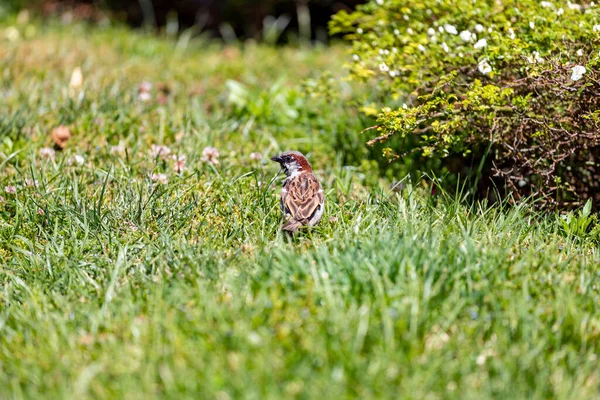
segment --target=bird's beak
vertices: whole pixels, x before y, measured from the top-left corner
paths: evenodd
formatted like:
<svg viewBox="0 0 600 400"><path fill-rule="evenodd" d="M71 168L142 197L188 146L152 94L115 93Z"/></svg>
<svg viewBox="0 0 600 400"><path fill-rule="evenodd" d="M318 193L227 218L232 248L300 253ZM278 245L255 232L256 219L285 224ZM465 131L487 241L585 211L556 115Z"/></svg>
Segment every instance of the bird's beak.
<svg viewBox="0 0 600 400"><path fill-rule="evenodd" d="M279 156L275 156L271 158L271 160L276 162L280 163L282 162L282 158Z"/></svg>

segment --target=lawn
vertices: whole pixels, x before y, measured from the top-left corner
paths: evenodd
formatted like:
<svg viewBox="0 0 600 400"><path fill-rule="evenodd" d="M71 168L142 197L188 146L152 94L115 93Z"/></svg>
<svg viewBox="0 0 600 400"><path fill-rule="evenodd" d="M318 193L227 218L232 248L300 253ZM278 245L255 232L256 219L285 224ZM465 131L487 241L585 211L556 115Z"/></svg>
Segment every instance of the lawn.
<svg viewBox="0 0 600 400"><path fill-rule="evenodd" d="M402 191L390 191L386 175L368 159L377 154L365 148L360 131L368 125L351 104L349 98L369 95L367 88L345 84L343 62L350 56L343 47L273 47L250 43L223 46L198 38L167 39L115 27L7 22L0 26L0 398L261 398L588 399L600 396L600 291L600 255L597 244L564 233L557 214L541 214L526 205L515 207L473 205L441 193L432 196L423 181L405 179ZM289 148L306 153L327 193L323 223L293 239L281 234L278 192L282 177L269 157ZM307 79L315 85L324 71L329 71L339 96L334 99L312 98L302 88ZM53 151L52 131L62 124L70 131L63 151Z"/></svg>

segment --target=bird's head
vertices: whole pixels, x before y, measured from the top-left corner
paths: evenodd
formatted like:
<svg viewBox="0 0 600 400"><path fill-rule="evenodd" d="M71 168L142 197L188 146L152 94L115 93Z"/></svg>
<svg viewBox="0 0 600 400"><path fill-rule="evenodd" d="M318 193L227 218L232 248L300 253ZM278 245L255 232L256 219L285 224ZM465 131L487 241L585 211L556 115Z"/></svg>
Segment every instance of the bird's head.
<svg viewBox="0 0 600 400"><path fill-rule="evenodd" d="M271 160L279 163L287 176L290 176L298 174L302 172L312 172L311 167L306 158L303 154L297 151L286 151L277 156L272 157Z"/></svg>

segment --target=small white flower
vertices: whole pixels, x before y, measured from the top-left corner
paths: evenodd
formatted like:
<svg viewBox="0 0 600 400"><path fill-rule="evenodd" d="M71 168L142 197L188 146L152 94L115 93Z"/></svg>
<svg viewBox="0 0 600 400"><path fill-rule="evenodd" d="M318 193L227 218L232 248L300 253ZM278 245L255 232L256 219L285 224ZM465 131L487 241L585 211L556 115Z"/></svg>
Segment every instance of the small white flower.
<svg viewBox="0 0 600 400"><path fill-rule="evenodd" d="M463 41L468 42L472 40L473 35L470 31L466 30L462 31L461 31L459 36Z"/></svg>
<svg viewBox="0 0 600 400"><path fill-rule="evenodd" d="M482 24L476 24L475 28L476 32L481 33L484 31L484 28Z"/></svg>
<svg viewBox="0 0 600 400"><path fill-rule="evenodd" d="M6 193L11 194L16 194L16 187L12 185L8 186L4 186L6 187L4 189Z"/></svg>
<svg viewBox="0 0 600 400"><path fill-rule="evenodd" d="M363 29L362 28L358 28L357 31L358 34L362 34L363 33Z"/></svg>
<svg viewBox="0 0 600 400"><path fill-rule="evenodd" d="M379 70L382 72L387 72L389 71L389 67L384 63L380 63L382 64L379 64Z"/></svg>
<svg viewBox="0 0 600 400"><path fill-rule="evenodd" d="M390 77L394 78L396 75L396 71L392 71L394 70L388 72L388 73Z"/></svg>
<svg viewBox="0 0 600 400"><path fill-rule="evenodd" d="M402 108L404 109L408 109L408 107L406 103L403 103Z"/></svg>
<svg viewBox="0 0 600 400"><path fill-rule="evenodd" d="M75 155L75 156L69 158L67 162L68 165L76 165L80 166L84 164L85 162L85 160L83 156L79 155Z"/></svg>
<svg viewBox="0 0 600 400"><path fill-rule="evenodd" d="M439 26L438 29L440 33L444 33L445 31L443 27L441 26Z"/></svg>
<svg viewBox="0 0 600 400"><path fill-rule="evenodd" d="M553 4L551 2L547 1L543 1L540 3L541 7L548 8L553 7Z"/></svg>
<svg viewBox="0 0 600 400"><path fill-rule="evenodd" d="M398 29L394 29L394 33L397 37L398 36L400 35L400 31Z"/></svg>
<svg viewBox="0 0 600 400"><path fill-rule="evenodd" d="M561 16L562 15L564 14L564 10L563 8L559 8L557 11L557 15Z"/></svg>
<svg viewBox="0 0 600 400"><path fill-rule="evenodd" d="M578 65L574 67L573 66L572 71L571 80L576 81L580 80L586 72L586 68L584 66Z"/></svg>
<svg viewBox="0 0 600 400"><path fill-rule="evenodd" d="M539 63L540 64L544 63L544 60L540 55L538 51L534 51L532 54L532 56L528 56L526 57L527 61L531 64Z"/></svg>
<svg viewBox="0 0 600 400"><path fill-rule="evenodd" d="M53 159L55 155L55 150L51 149L53 148L44 147L39 150L39 153L40 157L46 158Z"/></svg>
<svg viewBox="0 0 600 400"><path fill-rule="evenodd" d="M0 204L5 202L5 201L4 197L0 196Z"/></svg>
<svg viewBox="0 0 600 400"><path fill-rule="evenodd" d="M430 41L433 43L436 43L437 41L437 37L438 36L434 35L430 37Z"/></svg>
<svg viewBox="0 0 600 400"><path fill-rule="evenodd" d="M409 26L409 28L407 28L407 32L409 35L413 35L414 33L413 28L412 30Z"/></svg>
<svg viewBox="0 0 600 400"><path fill-rule="evenodd" d="M360 59L360 57L356 54L355 53L352 57L354 61L359 61Z"/></svg>
<svg viewBox="0 0 600 400"><path fill-rule="evenodd" d="M263 155L259 152L254 152L250 154L250 159L254 161L260 161L262 159Z"/></svg>
<svg viewBox="0 0 600 400"><path fill-rule="evenodd" d="M597 24L593 26L593 31L596 32L600 32L600 24Z"/></svg>
<svg viewBox="0 0 600 400"><path fill-rule="evenodd" d="M511 40L514 40L516 37L514 30L511 28L509 28L508 31L508 35Z"/></svg>
<svg viewBox="0 0 600 400"><path fill-rule="evenodd" d="M146 102L150 100L151 98L151 96L149 92L140 92L138 96L139 96L139 98L142 102Z"/></svg>
<svg viewBox="0 0 600 400"><path fill-rule="evenodd" d="M404 13L403 18L404 20L408 21L409 20L409 16L405 14Z"/></svg>
<svg viewBox="0 0 600 400"><path fill-rule="evenodd" d="M567 6L568 4L568 8L574 10L578 10L578 11L582 10L582 6L578 4L573 3L569 1L568 0Z"/></svg>
<svg viewBox="0 0 600 400"><path fill-rule="evenodd" d="M540 55L538 51L534 51L533 54L534 57L536 62L542 64L540 63L544 63L544 60Z"/></svg>
<svg viewBox="0 0 600 400"><path fill-rule="evenodd" d="M430 36L434 36L436 33L435 29L434 29L430 27L427 31L427 34Z"/></svg>
<svg viewBox="0 0 600 400"><path fill-rule="evenodd" d="M444 41L441 46L442 48L445 52L449 52L449 50L450 50L448 46Z"/></svg>
<svg viewBox="0 0 600 400"><path fill-rule="evenodd" d="M581 57L582 55L583 57L584 53L583 49L579 49L578 51L577 49L576 55Z"/></svg>
<svg viewBox="0 0 600 400"><path fill-rule="evenodd" d="M445 31L449 33L449 34L456 35L458 34L457 28L453 25L449 24L445 24L444 27Z"/></svg>
<svg viewBox="0 0 600 400"><path fill-rule="evenodd" d="M379 5L383 5L384 1L382 0L376 0L377 4Z"/></svg>
<svg viewBox="0 0 600 400"><path fill-rule="evenodd" d="M529 24L530 29L533 29L531 30L535 29L535 23L532 21L530 21Z"/></svg>
<svg viewBox="0 0 600 400"><path fill-rule="evenodd" d="M419 44L418 47L419 50L423 52L427 51L426 50L426 47L421 44Z"/></svg>
<svg viewBox="0 0 600 400"><path fill-rule="evenodd" d="M484 37L483 39L481 39L475 43L474 48L478 50L479 49L481 49L487 46L487 41Z"/></svg>
<svg viewBox="0 0 600 400"><path fill-rule="evenodd" d="M492 72L492 68L487 59L482 59L478 64L478 68L479 72L485 75L486 75Z"/></svg>

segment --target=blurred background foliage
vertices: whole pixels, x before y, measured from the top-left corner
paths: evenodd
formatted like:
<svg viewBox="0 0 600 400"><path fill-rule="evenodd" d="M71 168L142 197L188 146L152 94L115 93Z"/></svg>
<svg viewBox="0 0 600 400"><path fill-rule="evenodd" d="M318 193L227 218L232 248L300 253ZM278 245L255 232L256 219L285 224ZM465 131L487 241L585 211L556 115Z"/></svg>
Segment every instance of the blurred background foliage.
<svg viewBox="0 0 600 400"><path fill-rule="evenodd" d="M44 17L59 16L63 18L74 18L93 21L122 21L133 27L140 27L164 29L169 32L177 32L191 28L196 33L204 33L227 40L244 39L263 39L266 35L276 36L275 40L281 43L299 38L327 42L328 38L327 25L332 15L340 11L351 11L365 0L30 0L4 0L0 6L0 13L17 12L25 8Z"/></svg>

